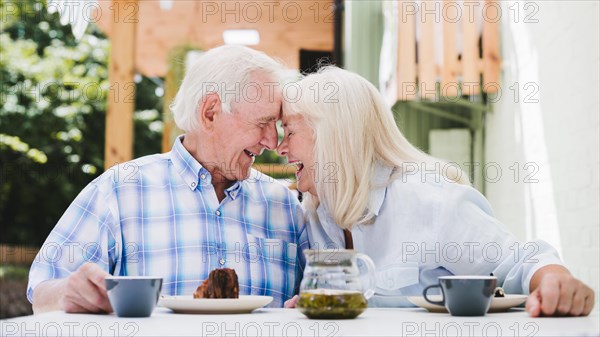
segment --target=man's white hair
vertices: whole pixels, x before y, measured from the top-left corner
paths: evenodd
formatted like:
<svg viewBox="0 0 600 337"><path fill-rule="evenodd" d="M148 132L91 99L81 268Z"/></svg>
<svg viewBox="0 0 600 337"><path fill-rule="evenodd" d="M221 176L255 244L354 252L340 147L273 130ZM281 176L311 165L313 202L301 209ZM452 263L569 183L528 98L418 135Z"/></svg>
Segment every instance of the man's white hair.
<svg viewBox="0 0 600 337"><path fill-rule="evenodd" d="M218 93L222 103L222 110L226 113L232 113L232 104L240 102L245 91L251 84L252 79L257 81L257 77L266 76L267 80L279 84L280 79L283 68L281 64L265 54L247 47L230 45L225 45L210 50L203 54L186 72L184 79L174 100L170 106L176 125L187 133L199 127L198 116L198 109L208 93ZM261 92L262 95L270 95L270 92ZM260 81L266 81L262 77Z"/></svg>

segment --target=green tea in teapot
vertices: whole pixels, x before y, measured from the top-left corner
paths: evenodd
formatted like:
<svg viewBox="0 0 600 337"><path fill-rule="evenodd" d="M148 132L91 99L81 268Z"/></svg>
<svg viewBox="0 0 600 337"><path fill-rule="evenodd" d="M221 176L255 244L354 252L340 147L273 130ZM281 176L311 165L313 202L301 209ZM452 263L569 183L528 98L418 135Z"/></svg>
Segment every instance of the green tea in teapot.
<svg viewBox="0 0 600 337"><path fill-rule="evenodd" d="M301 292L298 300L296 306L300 311L308 317L314 319L351 319L356 317L362 313L367 307L367 301L363 293L356 291L325 289L312 289Z"/></svg>

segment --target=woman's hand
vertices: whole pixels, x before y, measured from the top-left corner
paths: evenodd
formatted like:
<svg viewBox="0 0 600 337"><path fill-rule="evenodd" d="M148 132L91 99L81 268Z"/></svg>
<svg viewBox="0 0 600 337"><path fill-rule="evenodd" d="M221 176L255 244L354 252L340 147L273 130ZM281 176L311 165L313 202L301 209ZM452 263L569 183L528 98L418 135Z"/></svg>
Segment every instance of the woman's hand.
<svg viewBox="0 0 600 337"><path fill-rule="evenodd" d="M529 296L526 303L526 309L530 315L534 317L541 316L586 316L592 311L595 301L595 295L592 289L574 277L562 266L550 265L539 269L532 278L531 285L535 285L530 289L535 289Z"/></svg>
<svg viewBox="0 0 600 337"><path fill-rule="evenodd" d="M284 303L284 308L294 308L296 307L296 303L298 299L298 295L295 295L295 296L288 300Z"/></svg>

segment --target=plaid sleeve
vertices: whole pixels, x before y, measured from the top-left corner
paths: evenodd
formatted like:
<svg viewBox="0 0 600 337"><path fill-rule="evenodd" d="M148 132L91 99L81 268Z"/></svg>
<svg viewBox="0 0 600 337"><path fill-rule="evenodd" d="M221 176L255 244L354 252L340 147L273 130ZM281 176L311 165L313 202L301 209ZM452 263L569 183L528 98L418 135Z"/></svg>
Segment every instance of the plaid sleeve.
<svg viewBox="0 0 600 337"><path fill-rule="evenodd" d="M109 273L113 273L115 266L115 256L119 254L119 250L115 248L114 218L107 201L107 193L103 193L98 185L99 179L94 181L84 188L67 209L45 241L32 264L29 274L27 293L28 300L32 302L34 289L40 283L47 280L64 278L74 272L83 264L87 262L96 263ZM107 188L112 192L112 187Z"/></svg>
<svg viewBox="0 0 600 337"><path fill-rule="evenodd" d="M299 232L297 248L296 280L294 290L294 294L298 294L300 286L303 276L304 269L306 261L304 253L304 250L309 249L309 243L308 238L307 227L305 223L305 219L302 207L299 203L297 207L296 218L296 223L298 224Z"/></svg>

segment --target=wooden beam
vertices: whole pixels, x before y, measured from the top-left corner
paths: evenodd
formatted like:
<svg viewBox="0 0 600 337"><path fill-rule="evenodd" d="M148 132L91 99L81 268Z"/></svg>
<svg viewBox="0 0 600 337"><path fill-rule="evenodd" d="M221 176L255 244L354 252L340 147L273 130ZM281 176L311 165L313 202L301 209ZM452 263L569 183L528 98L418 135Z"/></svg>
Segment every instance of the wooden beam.
<svg viewBox="0 0 600 337"><path fill-rule="evenodd" d="M482 114L491 110L490 106L481 104L481 103L472 102L467 99L463 98L455 98L449 99L442 97L438 103L441 106L447 105L450 106L461 106L479 114Z"/></svg>
<svg viewBox="0 0 600 337"><path fill-rule="evenodd" d="M412 1L400 1L399 5L398 16L398 64L397 75L398 83L397 87L399 100L414 100L416 97L416 36L415 26L417 13L417 4Z"/></svg>
<svg viewBox="0 0 600 337"><path fill-rule="evenodd" d="M231 29L257 29L260 35L260 44L250 47L265 52L270 56L278 58L291 68L299 69L299 49L333 51L334 13L334 0L297 1L293 0L259 1L227 1L173 0L170 10L161 10L160 1L154 0L138 0L139 8L137 30L138 45L135 52L136 68L138 72L149 77L164 77L167 71L167 52L173 48L183 45L195 45L207 50L224 44L222 32ZM111 1L97 1L99 11L91 17L97 18L96 24L110 37L114 36L110 25L117 13L111 6Z"/></svg>
<svg viewBox="0 0 600 337"><path fill-rule="evenodd" d="M462 20L463 37L462 60L462 67L463 87L462 91L463 95L474 95L479 94L480 76L477 66L479 62L479 37L477 23L477 19L480 15L480 10L481 8L478 1L466 0L468 1L464 1Z"/></svg>
<svg viewBox="0 0 600 337"><path fill-rule="evenodd" d="M483 9L483 30L482 34L483 64L483 90L488 93L496 93L500 87L500 65L499 30L498 26L501 16L501 11L500 6L496 0L486 0Z"/></svg>
<svg viewBox="0 0 600 337"><path fill-rule="evenodd" d="M437 99L436 77L434 37L434 32L436 20L435 6L436 2L423 0L420 4L420 14L418 22L420 27L420 38L418 42L418 70L419 96L423 99L427 99L433 101Z"/></svg>
<svg viewBox="0 0 600 337"><path fill-rule="evenodd" d="M264 174L268 175L272 177L285 177L287 178L294 177L297 170L296 166L292 164L266 164L253 164L252 167L258 171Z"/></svg>
<svg viewBox="0 0 600 337"><path fill-rule="evenodd" d="M458 22L461 14L460 10L460 6L456 1L450 0L444 0L443 6L446 6L447 10L442 12L443 46L443 63L441 71L441 85L440 90L442 96L451 97L457 97L459 89L457 76L460 71L459 67L458 54L456 43L456 38Z"/></svg>
<svg viewBox="0 0 600 337"><path fill-rule="evenodd" d="M464 117L458 116L450 112L440 109L431 106L425 105L425 102L407 102L408 106L421 111L429 113L436 116L440 117L457 122L461 123L470 128L472 128L472 123L470 119Z"/></svg>
<svg viewBox="0 0 600 337"><path fill-rule="evenodd" d="M105 161L104 166L106 170L112 166L132 159L133 145L133 116L135 101L135 87L134 76L135 66L134 62L135 54L135 37L138 7L138 0L112 0L112 8L117 9L113 12L115 16L111 24L112 33L110 38L111 44L109 67L109 75L110 89L108 95L108 104L106 116L105 145Z"/></svg>
<svg viewBox="0 0 600 337"><path fill-rule="evenodd" d="M171 150L172 146L171 140L173 136L173 132L176 127L174 120L173 114L170 109L170 104L175 97L180 84L176 82L175 75L175 69L172 68L177 64L167 61L168 66L164 84L165 92L163 102L163 125L162 144L161 148L163 153L169 152ZM184 64L182 61L179 66L184 68Z"/></svg>

